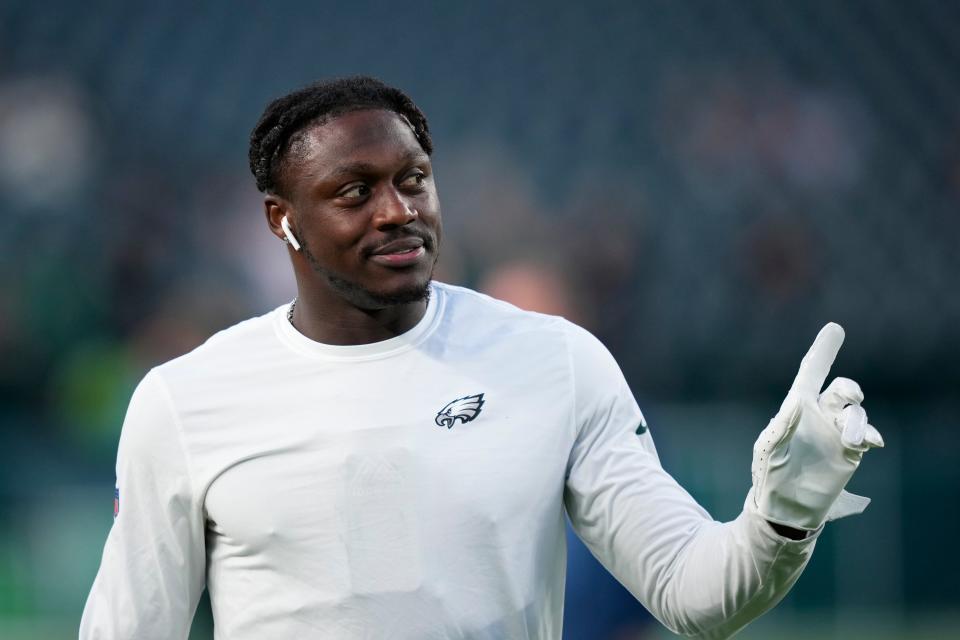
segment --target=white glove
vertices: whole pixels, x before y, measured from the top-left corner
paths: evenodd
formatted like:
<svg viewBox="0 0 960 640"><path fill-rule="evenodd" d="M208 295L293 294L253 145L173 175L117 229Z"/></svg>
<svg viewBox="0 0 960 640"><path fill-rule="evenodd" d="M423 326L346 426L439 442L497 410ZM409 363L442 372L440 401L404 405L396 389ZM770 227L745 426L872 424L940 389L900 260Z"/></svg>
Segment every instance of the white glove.
<svg viewBox="0 0 960 640"><path fill-rule="evenodd" d="M844 331L838 324L829 323L820 332L801 363L797 376L779 411L761 433L754 447L752 468L753 500L759 514L769 521L797 529L816 530L826 521L862 512L869 502L869 498L854 495L842 490L858 466L864 452L870 448L883 446L883 439L874 427L868 424L866 414L860 405L864 397L858 383L846 378L835 378L823 393L819 394L844 338Z"/></svg>

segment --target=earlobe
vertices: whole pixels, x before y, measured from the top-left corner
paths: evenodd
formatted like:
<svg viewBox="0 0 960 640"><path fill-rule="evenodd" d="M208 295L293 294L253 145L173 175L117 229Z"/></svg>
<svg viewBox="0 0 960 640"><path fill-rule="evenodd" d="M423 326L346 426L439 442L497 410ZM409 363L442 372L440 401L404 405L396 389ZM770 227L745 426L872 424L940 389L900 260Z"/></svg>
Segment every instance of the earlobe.
<svg viewBox="0 0 960 640"><path fill-rule="evenodd" d="M274 234L286 243L292 246L296 251L300 251L301 246L289 221L289 206L282 200L272 194L268 194L264 201L265 211L269 227Z"/></svg>
<svg viewBox="0 0 960 640"><path fill-rule="evenodd" d="M291 245L296 251L300 251L301 247L292 230L288 221L288 217L284 215L280 223L285 237L285 241Z"/></svg>

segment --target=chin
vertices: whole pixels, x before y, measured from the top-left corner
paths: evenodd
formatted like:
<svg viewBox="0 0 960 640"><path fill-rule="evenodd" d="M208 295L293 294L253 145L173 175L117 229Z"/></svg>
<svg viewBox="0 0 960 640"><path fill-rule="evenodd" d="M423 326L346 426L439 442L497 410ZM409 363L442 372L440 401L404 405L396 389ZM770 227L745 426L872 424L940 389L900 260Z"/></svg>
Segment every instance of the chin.
<svg viewBox="0 0 960 640"><path fill-rule="evenodd" d="M382 290L369 288L357 283L334 277L330 277L330 284L346 299L356 307L371 310L383 309L394 306L424 301L429 299L431 276L424 280Z"/></svg>
<svg viewBox="0 0 960 640"><path fill-rule="evenodd" d="M344 278L328 270L321 265L305 245L302 248L314 272L326 280L330 288L355 307L371 311L428 300L430 293L429 287L437 261L435 256L428 268L418 268L416 272L395 275L391 279L399 279L399 282L390 283L378 278L375 279L376 288L356 281Z"/></svg>

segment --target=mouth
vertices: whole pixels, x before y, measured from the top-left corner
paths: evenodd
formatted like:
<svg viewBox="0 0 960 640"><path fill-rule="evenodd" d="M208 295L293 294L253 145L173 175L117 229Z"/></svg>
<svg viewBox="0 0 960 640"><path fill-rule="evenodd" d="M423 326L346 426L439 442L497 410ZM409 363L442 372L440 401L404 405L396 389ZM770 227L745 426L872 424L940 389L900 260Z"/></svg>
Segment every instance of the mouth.
<svg viewBox="0 0 960 640"><path fill-rule="evenodd" d="M416 237L407 237L390 242L372 252L369 258L374 262L381 265L395 268L415 265L426 253L423 239Z"/></svg>

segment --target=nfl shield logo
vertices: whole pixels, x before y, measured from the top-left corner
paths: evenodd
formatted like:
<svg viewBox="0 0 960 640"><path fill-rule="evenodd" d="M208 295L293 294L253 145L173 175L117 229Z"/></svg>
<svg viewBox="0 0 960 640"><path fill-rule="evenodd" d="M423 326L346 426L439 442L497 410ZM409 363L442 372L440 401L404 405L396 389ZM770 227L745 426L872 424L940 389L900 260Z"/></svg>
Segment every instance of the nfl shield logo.
<svg viewBox="0 0 960 640"><path fill-rule="evenodd" d="M119 487L115 487L115 494L113 504L114 518L118 517L119 510L120 496Z"/></svg>

